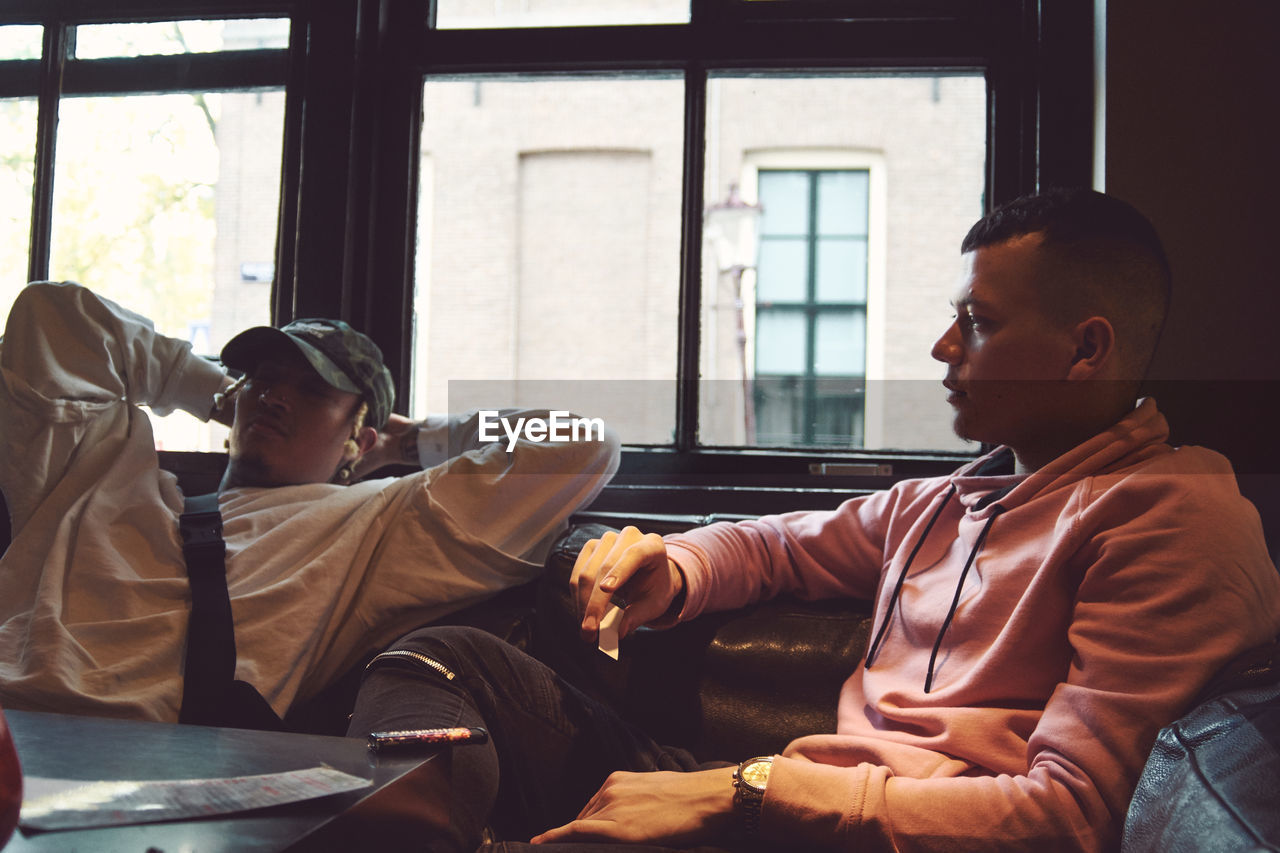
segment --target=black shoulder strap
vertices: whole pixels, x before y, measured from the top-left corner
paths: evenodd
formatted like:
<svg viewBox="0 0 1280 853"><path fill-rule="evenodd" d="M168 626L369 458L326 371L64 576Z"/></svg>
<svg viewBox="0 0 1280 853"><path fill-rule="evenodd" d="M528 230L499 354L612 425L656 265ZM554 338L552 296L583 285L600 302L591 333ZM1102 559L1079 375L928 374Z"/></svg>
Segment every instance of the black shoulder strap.
<svg viewBox="0 0 1280 853"><path fill-rule="evenodd" d="M233 621L225 571L225 545L217 493L187 497L179 524L192 599L185 659L183 694L179 722L206 725L273 729L280 730L284 726L266 701L249 683L234 680L236 656Z"/></svg>

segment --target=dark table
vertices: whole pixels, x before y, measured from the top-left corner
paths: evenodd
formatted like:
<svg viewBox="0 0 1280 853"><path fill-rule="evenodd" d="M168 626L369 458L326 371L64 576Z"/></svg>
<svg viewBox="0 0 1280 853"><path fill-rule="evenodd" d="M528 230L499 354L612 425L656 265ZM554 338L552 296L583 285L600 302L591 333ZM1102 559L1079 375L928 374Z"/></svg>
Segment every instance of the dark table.
<svg viewBox="0 0 1280 853"><path fill-rule="evenodd" d="M218 817L118 827L31 833L16 830L3 852L62 851L153 853L238 853L242 851L449 850L444 834L449 812L449 751L374 755L360 739L103 719L5 710L25 776L93 781L237 777L304 769L323 764L374 781L371 787L312 800Z"/></svg>

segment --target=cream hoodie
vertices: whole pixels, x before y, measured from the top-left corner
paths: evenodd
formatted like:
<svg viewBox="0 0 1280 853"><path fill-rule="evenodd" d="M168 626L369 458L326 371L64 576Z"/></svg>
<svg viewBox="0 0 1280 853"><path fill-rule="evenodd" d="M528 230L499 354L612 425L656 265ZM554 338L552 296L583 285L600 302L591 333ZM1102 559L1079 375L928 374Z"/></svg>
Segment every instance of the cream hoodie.
<svg viewBox="0 0 1280 853"><path fill-rule="evenodd" d="M220 366L192 354L188 344L156 334L149 322L75 284L36 283L28 286L14 303L0 347L0 484L10 507L14 539L0 561L0 703L3 707L176 721L180 704L189 594L177 523L183 502L173 475L159 469L149 421L141 404L163 414L178 408L206 418L224 376ZM405 477L362 482L348 487L328 484L230 489L220 495L237 653L236 677L253 684L279 713L323 688L362 656L413 628L538 575L551 540L566 526L568 515L593 498L617 469L618 439L561 443L486 443L478 442L476 416L430 419L419 433L419 456L428 469Z"/></svg>
<svg viewBox="0 0 1280 853"><path fill-rule="evenodd" d="M1180 715L1212 675L1230 658L1280 632L1280 577L1268 557L1257 511L1240 495L1228 460L1204 448L1167 446L1168 424L1149 398L1119 423L1031 475L991 474L1010 454L1003 447L948 477L908 481L825 512L798 512L735 524L722 523L668 539L669 552L688 578L684 619L788 591L810 599L848 595L876 600L874 635L884 629L870 667L860 666L844 684L839 700L837 733L800 737L776 760L762 810L761 834L796 848L872 851L1099 850L1115 848L1134 786L1158 729Z"/></svg>

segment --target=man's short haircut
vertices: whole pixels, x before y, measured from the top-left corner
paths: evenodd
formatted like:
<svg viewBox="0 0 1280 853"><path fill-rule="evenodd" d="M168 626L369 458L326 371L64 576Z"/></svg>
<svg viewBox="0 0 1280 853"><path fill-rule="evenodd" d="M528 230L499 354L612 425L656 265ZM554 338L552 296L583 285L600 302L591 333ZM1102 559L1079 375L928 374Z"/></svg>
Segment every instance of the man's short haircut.
<svg viewBox="0 0 1280 853"><path fill-rule="evenodd" d="M1116 329L1130 372L1144 373L1154 351L1168 308L1171 290L1171 270L1161 240L1149 220L1133 206L1114 197L1088 189L1051 189L1038 194L1021 197L992 211L973 226L962 242L962 254L1033 235L1040 236L1040 245L1056 272L1041 293L1047 311L1065 320L1076 321L1097 313L1107 317Z"/></svg>

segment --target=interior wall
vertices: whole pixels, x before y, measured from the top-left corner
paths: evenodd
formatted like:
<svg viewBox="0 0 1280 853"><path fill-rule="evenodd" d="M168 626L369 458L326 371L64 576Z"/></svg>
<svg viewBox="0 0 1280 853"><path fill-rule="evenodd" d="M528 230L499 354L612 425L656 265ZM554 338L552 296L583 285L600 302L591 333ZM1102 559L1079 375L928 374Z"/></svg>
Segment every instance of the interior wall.
<svg viewBox="0 0 1280 853"><path fill-rule="evenodd" d="M1143 209L1161 233L1174 272L1174 300L1152 371L1152 392L1169 418L1173 443L1203 444L1227 454L1245 491L1261 512L1274 558L1280 555L1280 363L1280 281L1275 254L1280 238L1280 171L1275 126L1280 110L1280 86L1275 85L1274 46L1280 33L1280 6L1267 0L1223 0L1209 8L1198 0L1109 0L1106 11L1102 177L1106 190Z"/></svg>
<svg viewBox="0 0 1280 853"><path fill-rule="evenodd" d="M1174 271L1174 296L1166 331L1153 366L1152 391L1170 419L1175 443L1199 443L1227 453L1274 534L1280 515L1280 283L1275 254L1280 241L1280 149L1275 128L1280 104L1273 50L1280 31L1280 5L1266 0L1227 0L1208 6L1199 0L1110 0L1106 5L1103 166L1105 189L1144 210L1161 233Z"/></svg>

